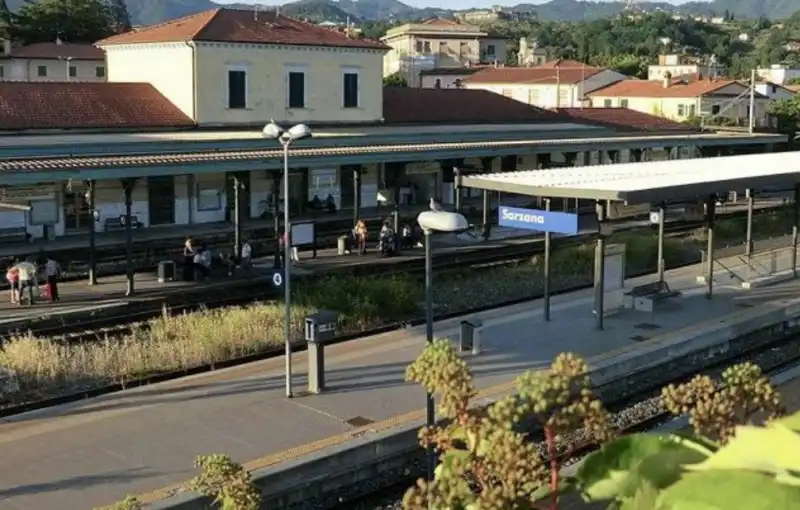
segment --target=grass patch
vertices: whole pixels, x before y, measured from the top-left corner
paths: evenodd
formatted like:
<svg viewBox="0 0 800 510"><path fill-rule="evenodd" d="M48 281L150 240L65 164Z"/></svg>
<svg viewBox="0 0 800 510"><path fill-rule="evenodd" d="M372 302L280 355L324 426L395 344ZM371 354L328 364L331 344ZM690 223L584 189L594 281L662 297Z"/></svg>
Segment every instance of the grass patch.
<svg viewBox="0 0 800 510"><path fill-rule="evenodd" d="M149 327L122 338L83 344L65 344L28 336L11 339L0 352L0 366L16 373L19 391L0 395L0 406L81 391L109 384L124 383L141 377L213 364L275 348L283 343L283 304L279 302L161 317L150 322ZM420 316L419 303L423 302L423 283L421 277L404 275L358 278L335 276L298 282L293 293L292 325L295 339L300 342L304 316L320 309L329 309L341 312L340 332L355 332ZM541 294L543 285L542 270L543 257L538 255L524 262L480 271L437 271L434 277L434 300L440 313L464 311L482 306L492 306ZM594 246L587 244L555 250L552 255L552 289L556 291L592 283ZM628 275L656 270L657 236L654 230L620 232L610 237L609 243L626 243ZM699 249L703 247L702 235L698 233L666 239L664 250L667 267L699 261ZM761 238L784 234L791 223L790 216L781 212L757 215L754 230ZM738 218L717 222L719 244L744 241L744 225Z"/></svg>

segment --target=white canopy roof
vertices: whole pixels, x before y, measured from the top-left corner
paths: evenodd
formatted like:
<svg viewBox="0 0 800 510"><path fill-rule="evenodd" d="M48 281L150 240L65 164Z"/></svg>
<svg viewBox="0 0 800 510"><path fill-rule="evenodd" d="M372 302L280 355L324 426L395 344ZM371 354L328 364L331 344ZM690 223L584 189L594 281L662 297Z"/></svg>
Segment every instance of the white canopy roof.
<svg viewBox="0 0 800 510"><path fill-rule="evenodd" d="M800 183L800 151L751 155L721 157L562 168L543 170L533 170L464 176L460 184L465 187L493 190L502 192L554 198L575 198L623 201L631 204L694 199L711 194L750 189L789 189Z"/></svg>

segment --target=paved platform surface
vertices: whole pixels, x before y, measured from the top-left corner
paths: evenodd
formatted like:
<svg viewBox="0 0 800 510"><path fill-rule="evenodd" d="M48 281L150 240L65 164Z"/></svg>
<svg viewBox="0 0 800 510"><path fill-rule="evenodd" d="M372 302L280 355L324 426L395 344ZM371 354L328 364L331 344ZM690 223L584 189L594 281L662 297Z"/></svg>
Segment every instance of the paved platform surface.
<svg viewBox="0 0 800 510"><path fill-rule="evenodd" d="M416 410L424 405L424 393L420 387L403 382L405 368L424 347L423 327L331 346L326 356L329 392L319 396L300 396L288 401L284 396L283 358L279 358L204 375L192 377L0 420L0 509L48 510L55 508L79 509L112 503L130 493L148 492L192 477L192 462L198 454L225 453L241 463L355 429L349 421L358 418L379 421ZM543 322L538 301L481 314L485 324L484 355L469 360L480 389L510 382L523 370L546 366L558 352L573 351L587 358L647 345L630 337L661 335L762 302L799 294L800 286L794 282L766 289L744 291L720 284L712 301L706 300L695 281L697 266L668 272L667 277L672 287L684 291L684 296L673 306L658 310L655 314L636 312L618 314L607 319L605 332L594 331L590 290L560 296L553 299L553 321ZM302 353L293 356L296 392L305 390L306 355ZM457 320L436 324L437 335L455 337ZM630 285L653 280L652 276L630 281Z"/></svg>

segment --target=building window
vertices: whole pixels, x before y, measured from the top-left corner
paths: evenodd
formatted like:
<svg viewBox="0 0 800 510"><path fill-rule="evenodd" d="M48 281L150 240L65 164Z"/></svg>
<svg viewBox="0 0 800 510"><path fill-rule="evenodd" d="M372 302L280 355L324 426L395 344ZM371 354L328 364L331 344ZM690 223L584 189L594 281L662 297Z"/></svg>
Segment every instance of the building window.
<svg viewBox="0 0 800 510"><path fill-rule="evenodd" d="M682 104L679 104L677 110L677 114L679 117L683 117L686 116L686 106Z"/></svg>
<svg viewBox="0 0 800 510"><path fill-rule="evenodd" d="M487 47L486 52L487 56L494 57L496 53L495 50L495 45L491 44L493 45L487 45Z"/></svg>
<svg viewBox="0 0 800 510"><path fill-rule="evenodd" d="M695 117L696 115L696 105L692 104L693 105L689 105L689 111L688 113L690 117Z"/></svg>
<svg viewBox="0 0 800 510"><path fill-rule="evenodd" d="M96 78L105 78L105 67L103 66L97 66L95 69L95 74Z"/></svg>
<svg viewBox="0 0 800 510"><path fill-rule="evenodd" d="M196 196L197 208L198 211L217 211L222 209L222 192L215 183L203 183L201 182L197 184Z"/></svg>
<svg viewBox="0 0 800 510"><path fill-rule="evenodd" d="M431 53L431 42L429 41L424 41L424 53Z"/></svg>
<svg viewBox="0 0 800 510"><path fill-rule="evenodd" d="M539 101L539 97L538 90L532 89L531 88L528 92L528 104L533 105L537 105Z"/></svg>
<svg viewBox="0 0 800 510"><path fill-rule="evenodd" d="M506 97L511 98L513 97L513 91L512 89L504 88L506 89L502 89L502 95Z"/></svg>
<svg viewBox="0 0 800 510"><path fill-rule="evenodd" d="M357 69L343 71L343 108L359 108L359 74Z"/></svg>
<svg viewBox="0 0 800 510"><path fill-rule="evenodd" d="M305 108L306 104L306 88L305 72L301 71L290 71L287 78L288 84L288 108Z"/></svg>
<svg viewBox="0 0 800 510"><path fill-rule="evenodd" d="M245 70L237 69L228 70L227 90L228 94L227 101L227 107L230 109L243 109L247 107L247 74Z"/></svg>
<svg viewBox="0 0 800 510"><path fill-rule="evenodd" d="M77 68L78 67L70 65L72 66L69 66L69 76L70 78L74 78L77 77Z"/></svg>
<svg viewBox="0 0 800 510"><path fill-rule="evenodd" d="M620 102L620 107L624 108L628 108L629 104L629 103L628 99L621 99Z"/></svg>
<svg viewBox="0 0 800 510"><path fill-rule="evenodd" d="M37 76L40 77L47 77L47 67L45 66L37 66Z"/></svg>
<svg viewBox="0 0 800 510"><path fill-rule="evenodd" d="M612 100L610 99L605 99L604 102L604 107L608 108L612 107Z"/></svg>
<svg viewBox="0 0 800 510"><path fill-rule="evenodd" d="M713 104L711 111L712 115L717 115L719 114L721 109L720 106L715 104L714 106Z"/></svg>
<svg viewBox="0 0 800 510"><path fill-rule="evenodd" d="M417 40L415 45L416 47L416 52L418 53L422 53L423 51L423 42L419 40Z"/></svg>

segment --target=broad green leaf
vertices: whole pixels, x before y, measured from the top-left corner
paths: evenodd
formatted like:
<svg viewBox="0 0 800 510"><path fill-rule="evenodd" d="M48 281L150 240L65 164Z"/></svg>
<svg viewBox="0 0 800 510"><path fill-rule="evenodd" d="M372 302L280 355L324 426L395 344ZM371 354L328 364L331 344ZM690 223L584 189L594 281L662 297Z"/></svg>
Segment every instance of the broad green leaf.
<svg viewBox="0 0 800 510"><path fill-rule="evenodd" d="M572 477L560 477L556 492L559 494L563 494L575 488L575 484L576 480ZM543 485L537 488L531 495L531 500L538 501L546 498L550 496L551 492L549 484L547 485Z"/></svg>
<svg viewBox="0 0 800 510"><path fill-rule="evenodd" d="M787 471L793 471L800 472L800 435L784 427L765 427L741 426L736 428L736 435L730 442L713 455L703 462L689 467L692 470L727 469L746 469L777 474Z"/></svg>
<svg viewBox="0 0 800 510"><path fill-rule="evenodd" d="M789 416L773 421L768 424L769 427L780 426L798 433L800 433L800 411Z"/></svg>
<svg viewBox="0 0 800 510"><path fill-rule="evenodd" d="M650 483L644 480L636 490L636 491L632 497L624 499L619 506L619 510L654 510L659 495L659 491Z"/></svg>
<svg viewBox="0 0 800 510"><path fill-rule="evenodd" d="M469 457L469 452L465 450L451 449L442 454L439 463L436 467L434 472L435 478L442 478L450 476L453 461L457 458L461 460L465 460Z"/></svg>
<svg viewBox="0 0 800 510"><path fill-rule="evenodd" d="M755 472L740 470L735 471L721 470L711 470L707 471L687 473L681 480L662 491L655 509L660 510L800 510L800 489L777 483L772 477Z"/></svg>
<svg viewBox="0 0 800 510"><path fill-rule="evenodd" d="M686 446L681 438L673 436L659 436L651 434L634 434L619 438L605 445L598 451L587 456L575 475L577 486L587 501L599 501L633 497L638 487L644 482L650 483L655 489L663 488L675 482L680 477L684 465L700 462L708 457L703 452Z"/></svg>
<svg viewBox="0 0 800 510"><path fill-rule="evenodd" d="M452 427L448 432L449 439L456 440L467 441L467 432L464 426L457 425Z"/></svg>

